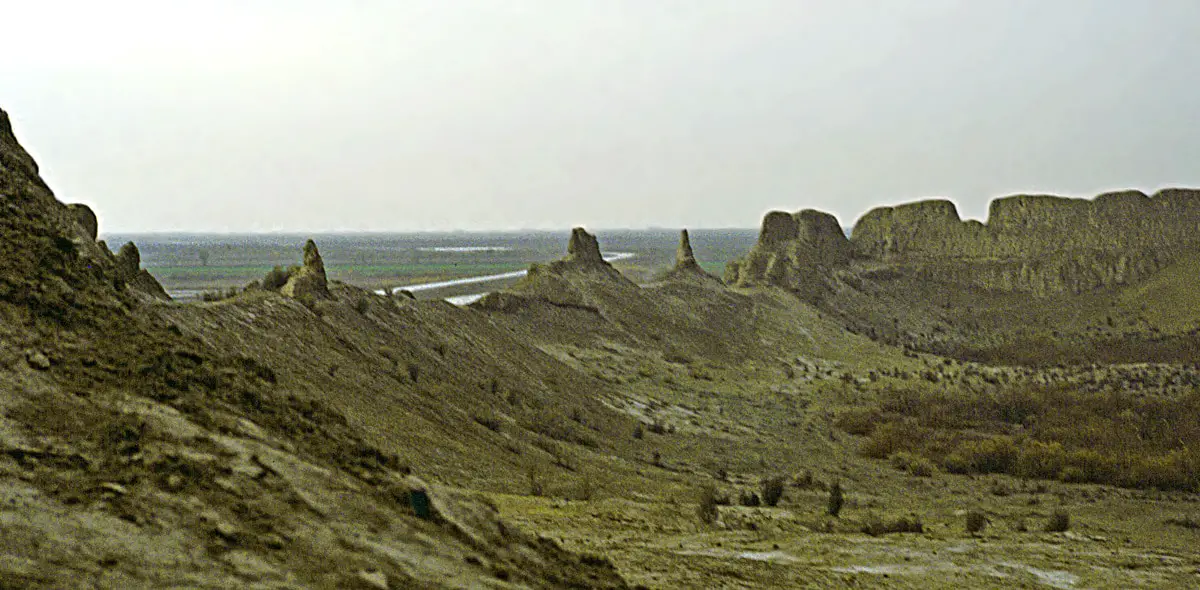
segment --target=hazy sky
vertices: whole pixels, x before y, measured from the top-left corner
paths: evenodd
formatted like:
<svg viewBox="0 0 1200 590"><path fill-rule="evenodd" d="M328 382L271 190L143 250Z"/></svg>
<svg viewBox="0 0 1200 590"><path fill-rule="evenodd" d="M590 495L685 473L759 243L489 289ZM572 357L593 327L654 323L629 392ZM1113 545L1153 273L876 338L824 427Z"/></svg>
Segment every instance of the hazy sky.
<svg viewBox="0 0 1200 590"><path fill-rule="evenodd" d="M829 0L731 0L121 1L0 1L0 102L61 200L93 205L105 232L152 230L383 230L683 226L756 226L766 210L816 208L834 212L846 225L871 206L934 196L954 198L965 216L983 216L988 199L1020 191L1090 196L1105 189L1200 185L1200 0Z"/></svg>

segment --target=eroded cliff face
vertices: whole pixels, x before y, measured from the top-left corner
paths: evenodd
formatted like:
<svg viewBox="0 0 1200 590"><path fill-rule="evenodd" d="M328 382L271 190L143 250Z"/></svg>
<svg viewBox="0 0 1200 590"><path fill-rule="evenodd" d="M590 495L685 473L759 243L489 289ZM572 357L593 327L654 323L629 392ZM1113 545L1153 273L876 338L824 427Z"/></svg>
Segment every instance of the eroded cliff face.
<svg viewBox="0 0 1200 590"><path fill-rule="evenodd" d="M882 264L919 279L993 291L1030 293L1039 296L1085 292L1136 282L1156 272L1185 252L1200 246L1200 190L1168 189L1151 196L1135 191L1107 193L1090 200L1026 194L993 200L986 223L961 219L952 201L932 200L874 209L858 220L849 241L833 237L827 221L816 221L821 214L806 211L794 216L775 212L767 214L758 246L743 260L730 266L738 284L765 282L800 289L814 266L849 268L851 260L874 266Z"/></svg>

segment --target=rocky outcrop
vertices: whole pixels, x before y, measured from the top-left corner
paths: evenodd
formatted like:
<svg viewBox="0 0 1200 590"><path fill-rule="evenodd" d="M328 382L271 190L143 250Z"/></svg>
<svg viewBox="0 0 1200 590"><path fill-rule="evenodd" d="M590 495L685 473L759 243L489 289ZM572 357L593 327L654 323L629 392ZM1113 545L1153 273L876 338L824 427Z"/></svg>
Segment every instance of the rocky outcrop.
<svg viewBox="0 0 1200 590"><path fill-rule="evenodd" d="M673 268L666 274L666 278L677 280L694 280L698 279L719 284L720 279L704 270L697 261L690 243L690 239L687 229L682 229L680 236L680 241L676 251L676 262Z"/></svg>
<svg viewBox="0 0 1200 590"><path fill-rule="evenodd" d="M326 273L322 258L314 241L309 238L304 247L304 260L303 265L292 273L282 288L281 293L286 296L296 298L329 298L329 293Z"/></svg>
<svg viewBox="0 0 1200 590"><path fill-rule="evenodd" d="M677 248L676 255L676 261L674 269L677 271L690 270L701 270L695 258L690 242L688 231L683 229L680 236L680 242Z"/></svg>
<svg viewBox="0 0 1200 590"><path fill-rule="evenodd" d="M70 204L66 206L75 216L77 222L84 231L84 236L92 241L96 241L98 237L98 219L92 209L86 205L80 204Z"/></svg>
<svg viewBox="0 0 1200 590"><path fill-rule="evenodd" d="M600 251L597 238L579 226L572 230L567 249L568 253L564 261L579 266L588 266L607 265L608 263L604 261Z"/></svg>
<svg viewBox="0 0 1200 590"><path fill-rule="evenodd" d="M141 268L140 252L133 242L126 242L113 257L117 275L124 283L136 292L157 299L167 301L170 297L158 281L146 270Z"/></svg>
<svg viewBox="0 0 1200 590"><path fill-rule="evenodd" d="M836 218L829 214L813 210L805 210L792 214L776 211L768 213L764 219L757 244L743 260L730 262L726 269L726 283L744 286L761 283L794 285L806 282L832 268L846 264L851 258L852 248Z"/></svg>
<svg viewBox="0 0 1200 590"><path fill-rule="evenodd" d="M1168 265L1180 252L1200 247L1200 191L1170 188L1151 197L1136 191L1106 193L1091 200L1027 194L993 200L986 223L961 219L954 204L947 200L930 200L871 210L857 221L849 241L814 212L803 222L803 214L767 213L757 247L744 259L731 264L727 277L742 285L764 282L796 288L813 279L811 269L847 267L853 258L864 264L886 264L927 281L941 282L994 291L1028 293L1040 296L1082 292L1136 282Z"/></svg>
<svg viewBox="0 0 1200 590"><path fill-rule="evenodd" d="M115 255L116 268L120 276L126 280L130 280L137 274L140 269L140 252L133 242L126 242Z"/></svg>

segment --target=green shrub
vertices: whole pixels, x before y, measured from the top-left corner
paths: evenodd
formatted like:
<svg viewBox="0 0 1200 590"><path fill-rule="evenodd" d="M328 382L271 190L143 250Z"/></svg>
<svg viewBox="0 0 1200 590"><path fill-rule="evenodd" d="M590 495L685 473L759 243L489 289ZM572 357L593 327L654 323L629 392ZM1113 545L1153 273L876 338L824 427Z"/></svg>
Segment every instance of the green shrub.
<svg viewBox="0 0 1200 590"><path fill-rule="evenodd" d="M1087 477L1085 473L1081 468L1074 466L1067 466L1062 469L1058 475L1058 479L1066 483L1087 483Z"/></svg>
<svg viewBox="0 0 1200 590"><path fill-rule="evenodd" d="M965 457L973 472L978 473L1007 473L1011 471L1019 454L1017 448L1010 437L1002 436L997 436L975 441L966 441L959 446L959 452Z"/></svg>
<svg viewBox="0 0 1200 590"><path fill-rule="evenodd" d="M285 285L290 277L298 271L300 267L296 266L291 267L286 270L281 266L275 266L272 270L267 273L261 281L261 288L269 290L279 290Z"/></svg>
<svg viewBox="0 0 1200 590"><path fill-rule="evenodd" d="M916 447L914 438L915 430L912 425L899 422L890 422L878 426L860 446L860 453L865 456L878 459L885 459L898 452Z"/></svg>
<svg viewBox="0 0 1200 590"><path fill-rule="evenodd" d="M931 477L937 469L930 459L904 451L893 454L890 458L891 463L899 470L906 471L910 474L919 477Z"/></svg>
<svg viewBox="0 0 1200 590"><path fill-rule="evenodd" d="M532 496L539 497L543 495L544 489L541 480L540 473L536 466L530 465L527 470L527 476L529 487L529 494Z"/></svg>
<svg viewBox="0 0 1200 590"><path fill-rule="evenodd" d="M984 530L988 523L988 519L984 513L977 509L972 509L967 511L966 516L966 529L968 533L976 534Z"/></svg>
<svg viewBox="0 0 1200 590"><path fill-rule="evenodd" d="M842 487L839 481L834 481L831 486L827 504L827 513L835 518L839 515L844 503L844 499Z"/></svg>
<svg viewBox="0 0 1200 590"><path fill-rule="evenodd" d="M805 469L804 471L794 476L793 481L794 486L800 489L808 489L814 487L816 484L813 473L810 469Z"/></svg>
<svg viewBox="0 0 1200 590"><path fill-rule="evenodd" d="M862 527L861 531L872 536L878 536L886 534L905 533L923 533L923 523L917 516L901 517L892 521L885 521L877 517L872 516Z"/></svg>
<svg viewBox="0 0 1200 590"><path fill-rule="evenodd" d="M1048 479L1057 478L1062 471L1066 463L1067 455L1062 445L1057 442L1029 441L1022 445L1014 469L1014 475L1024 478L1037 478Z"/></svg>
<svg viewBox="0 0 1200 590"><path fill-rule="evenodd" d="M881 412L872 408L853 408L844 411L837 416L834 423L836 427L851 435L863 436L872 434L878 425L885 423Z"/></svg>
<svg viewBox="0 0 1200 590"><path fill-rule="evenodd" d="M369 300L364 297L356 300L354 306L355 311L361 315L365 315L369 311L370 305Z"/></svg>
<svg viewBox="0 0 1200 590"><path fill-rule="evenodd" d="M719 510L717 503L716 491L714 486L709 485L702 488L700 492L697 508L697 516L702 523L709 524L715 523L719 516Z"/></svg>
<svg viewBox="0 0 1200 590"><path fill-rule="evenodd" d="M1189 515L1183 515L1185 516L1174 518L1169 518L1165 520L1166 524L1194 530L1200 530L1200 518Z"/></svg>
<svg viewBox="0 0 1200 590"><path fill-rule="evenodd" d="M499 432L501 428L501 421L496 417L492 415L474 415L472 417L475 422L494 432Z"/></svg>
<svg viewBox="0 0 1200 590"><path fill-rule="evenodd" d="M782 498L784 491L784 478L781 476L776 476L763 480L761 488L761 496L763 504L767 506L776 506Z"/></svg>
<svg viewBox="0 0 1200 590"><path fill-rule="evenodd" d="M1070 517L1068 512L1063 509L1058 509L1052 513L1045 526L1044 530L1047 532L1066 532L1070 527Z"/></svg>

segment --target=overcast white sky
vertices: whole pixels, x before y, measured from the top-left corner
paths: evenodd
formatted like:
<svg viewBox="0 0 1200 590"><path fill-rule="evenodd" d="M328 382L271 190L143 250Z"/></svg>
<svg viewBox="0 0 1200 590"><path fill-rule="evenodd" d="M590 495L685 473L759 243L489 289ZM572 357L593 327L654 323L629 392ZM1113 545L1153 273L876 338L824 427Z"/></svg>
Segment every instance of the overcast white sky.
<svg viewBox="0 0 1200 590"><path fill-rule="evenodd" d="M753 227L768 209L818 208L836 213L846 226L873 205L937 196L953 198L965 216L982 217L989 199L1019 191L1089 196L1107 189L1200 186L1200 0L746 0L108 1L0 0L0 103L61 200L93 205L106 232L158 230L400 230L604 227Z"/></svg>

